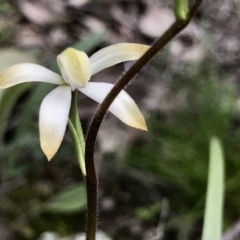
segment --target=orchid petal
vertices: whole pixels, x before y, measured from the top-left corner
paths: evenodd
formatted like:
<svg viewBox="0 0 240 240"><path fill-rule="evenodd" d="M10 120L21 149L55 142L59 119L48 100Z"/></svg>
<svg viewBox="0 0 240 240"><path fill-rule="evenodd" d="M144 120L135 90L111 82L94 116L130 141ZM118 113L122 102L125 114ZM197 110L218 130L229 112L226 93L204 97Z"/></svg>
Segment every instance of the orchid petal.
<svg viewBox="0 0 240 240"><path fill-rule="evenodd" d="M92 70L92 75L104 69L122 62L139 59L149 48L149 46L140 44L128 43L120 43L122 44L117 44L109 46L100 50L91 56L90 59Z"/></svg>
<svg viewBox="0 0 240 240"><path fill-rule="evenodd" d="M57 60L59 68L66 83L70 84L70 85L74 91L77 88L83 87L87 83L91 76L91 69L90 62L88 57L84 52L76 50L72 48L67 48L67 49L57 56Z"/></svg>
<svg viewBox="0 0 240 240"><path fill-rule="evenodd" d="M44 153L49 161L53 157L59 148L63 139L67 124L68 120L71 102L71 87L64 85L66 86L59 86L52 91L46 96L42 102L40 109L39 123L40 135L40 141L41 147Z"/></svg>
<svg viewBox="0 0 240 240"><path fill-rule="evenodd" d="M44 67L37 64L29 63L23 63L21 64L17 64L12 66L8 68L4 71L0 73L0 89L4 89L21 83L28 82L45 82L53 84L58 84L56 85L64 84L62 77Z"/></svg>
<svg viewBox="0 0 240 240"><path fill-rule="evenodd" d="M122 90L118 96L115 99L111 105L109 109L109 111L122 121L128 125L139 129L146 130L147 130L147 127L144 118L141 113L135 102L126 92L127 91ZM107 83L90 82L86 86L86 87L80 89L80 91L97 102L101 104L114 85Z"/></svg>

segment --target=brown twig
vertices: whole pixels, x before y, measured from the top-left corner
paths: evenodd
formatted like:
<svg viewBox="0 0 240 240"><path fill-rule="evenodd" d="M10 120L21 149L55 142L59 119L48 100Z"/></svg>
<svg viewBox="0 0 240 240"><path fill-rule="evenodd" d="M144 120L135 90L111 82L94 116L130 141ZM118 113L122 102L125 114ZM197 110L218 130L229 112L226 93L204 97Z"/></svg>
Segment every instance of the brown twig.
<svg viewBox="0 0 240 240"><path fill-rule="evenodd" d="M86 176L87 200L87 223L86 240L95 240L96 231L97 225L98 209L97 204L97 195L98 183L95 169L94 160L94 148L98 131L105 115L107 111L111 104L117 96L121 91L130 81L149 61L153 59L158 52L168 43L180 32L188 25L194 15L201 4L203 0L196 0L192 7L190 8L188 16L186 20L182 21L176 20L171 26L152 46L139 60L135 62L129 70L120 78L99 107L93 118L89 128L86 140L85 158L86 170L87 175Z"/></svg>

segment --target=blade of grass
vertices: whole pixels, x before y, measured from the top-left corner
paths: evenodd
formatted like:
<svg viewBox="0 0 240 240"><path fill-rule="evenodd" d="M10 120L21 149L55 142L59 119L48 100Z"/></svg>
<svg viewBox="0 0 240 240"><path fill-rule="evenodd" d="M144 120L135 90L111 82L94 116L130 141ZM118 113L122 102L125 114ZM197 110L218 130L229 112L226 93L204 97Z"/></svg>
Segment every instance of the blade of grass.
<svg viewBox="0 0 240 240"><path fill-rule="evenodd" d="M219 139L213 136L210 141L210 154L209 171L208 176L207 193L205 211L204 218L203 231L202 240L221 240L222 228L223 213L224 191L224 161L223 150Z"/></svg>
<svg viewBox="0 0 240 240"><path fill-rule="evenodd" d="M87 52L87 53L97 46L103 41L107 34L108 33L104 30L101 31L96 33L91 33L85 36L85 37L81 39L81 41L76 42L73 46L73 48L77 49L81 51Z"/></svg>
<svg viewBox="0 0 240 240"><path fill-rule="evenodd" d="M0 90L0 134L0 140L1 146L3 143L3 136L4 132L6 129L7 120L10 114L20 95L22 94L30 88L31 84L27 83L16 86L5 90Z"/></svg>

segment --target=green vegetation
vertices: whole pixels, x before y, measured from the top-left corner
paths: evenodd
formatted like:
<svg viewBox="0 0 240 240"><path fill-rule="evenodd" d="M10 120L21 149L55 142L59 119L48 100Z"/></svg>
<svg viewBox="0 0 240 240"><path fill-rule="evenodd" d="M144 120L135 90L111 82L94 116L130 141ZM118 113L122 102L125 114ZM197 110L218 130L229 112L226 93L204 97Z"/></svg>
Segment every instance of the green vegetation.
<svg viewBox="0 0 240 240"><path fill-rule="evenodd" d="M237 103L236 86L232 83L229 73L221 69L212 59L208 58L199 63L191 64L183 64L177 68L168 62L168 53L166 48L163 53L164 57L151 63L149 76L156 76L155 82L164 80L164 71L168 66L172 75L170 81L165 83L177 106L167 112L161 111L149 112L148 124L149 132L129 145L123 159L119 160L116 154L102 155L100 172L100 208L101 228L112 236L114 240L133 239L129 229L132 222L137 223L145 230L156 229L160 221L164 221L165 239L201 239L203 226L206 234L203 239L208 240L209 225L216 224L216 236L237 220L240 214L240 152L239 107ZM0 92L0 182L1 200L0 211L3 216L6 229L10 229L13 239L26 240L37 239L43 231L55 231L62 236L85 230L85 219L86 199L83 180L69 135L66 136L60 150L49 164L40 150L37 116L42 98L53 88L47 84L23 84ZM105 39L106 33L102 32L88 35L72 46L78 49L89 52L98 47ZM211 206L217 197L220 201L219 207L222 203L221 192L225 182L223 219L211 217L221 213L220 207L214 210ZM1 32L0 43L4 45L11 39L12 31L7 26ZM106 197L112 197L115 207L108 211L102 210L102 200ZM207 187L216 190L213 198L206 203ZM3 1L0 5L1 12L10 12L8 1ZM161 214L165 209L164 201L169 207L166 218L161 220ZM57 72L56 62L52 61L50 68ZM213 171L209 172L209 161L214 162ZM222 169L223 160L220 152L224 152L224 169ZM220 171L214 179L214 172ZM206 204L205 220L203 224L204 214ZM82 124L86 128L86 121ZM216 186L220 186L220 191Z"/></svg>

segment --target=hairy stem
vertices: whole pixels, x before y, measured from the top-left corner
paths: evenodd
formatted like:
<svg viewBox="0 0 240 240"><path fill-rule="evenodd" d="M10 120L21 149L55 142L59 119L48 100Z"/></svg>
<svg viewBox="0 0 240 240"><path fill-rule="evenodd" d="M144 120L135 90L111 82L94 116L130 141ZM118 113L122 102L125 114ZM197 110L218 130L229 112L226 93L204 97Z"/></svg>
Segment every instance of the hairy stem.
<svg viewBox="0 0 240 240"><path fill-rule="evenodd" d="M107 111L111 104L117 96L121 91L130 81L149 61L153 59L158 52L168 43L180 32L186 27L194 15L201 4L203 0L196 0L192 7L191 7L189 11L186 19L181 21L176 20L171 26L152 46L129 70L120 78L99 107L93 118L87 134L86 141L85 155L86 173L87 173L86 178L87 198L88 202L87 225L87 240L95 240L95 236L97 225L98 210L97 205L97 191L98 185L94 162L94 148L98 131L105 115Z"/></svg>

